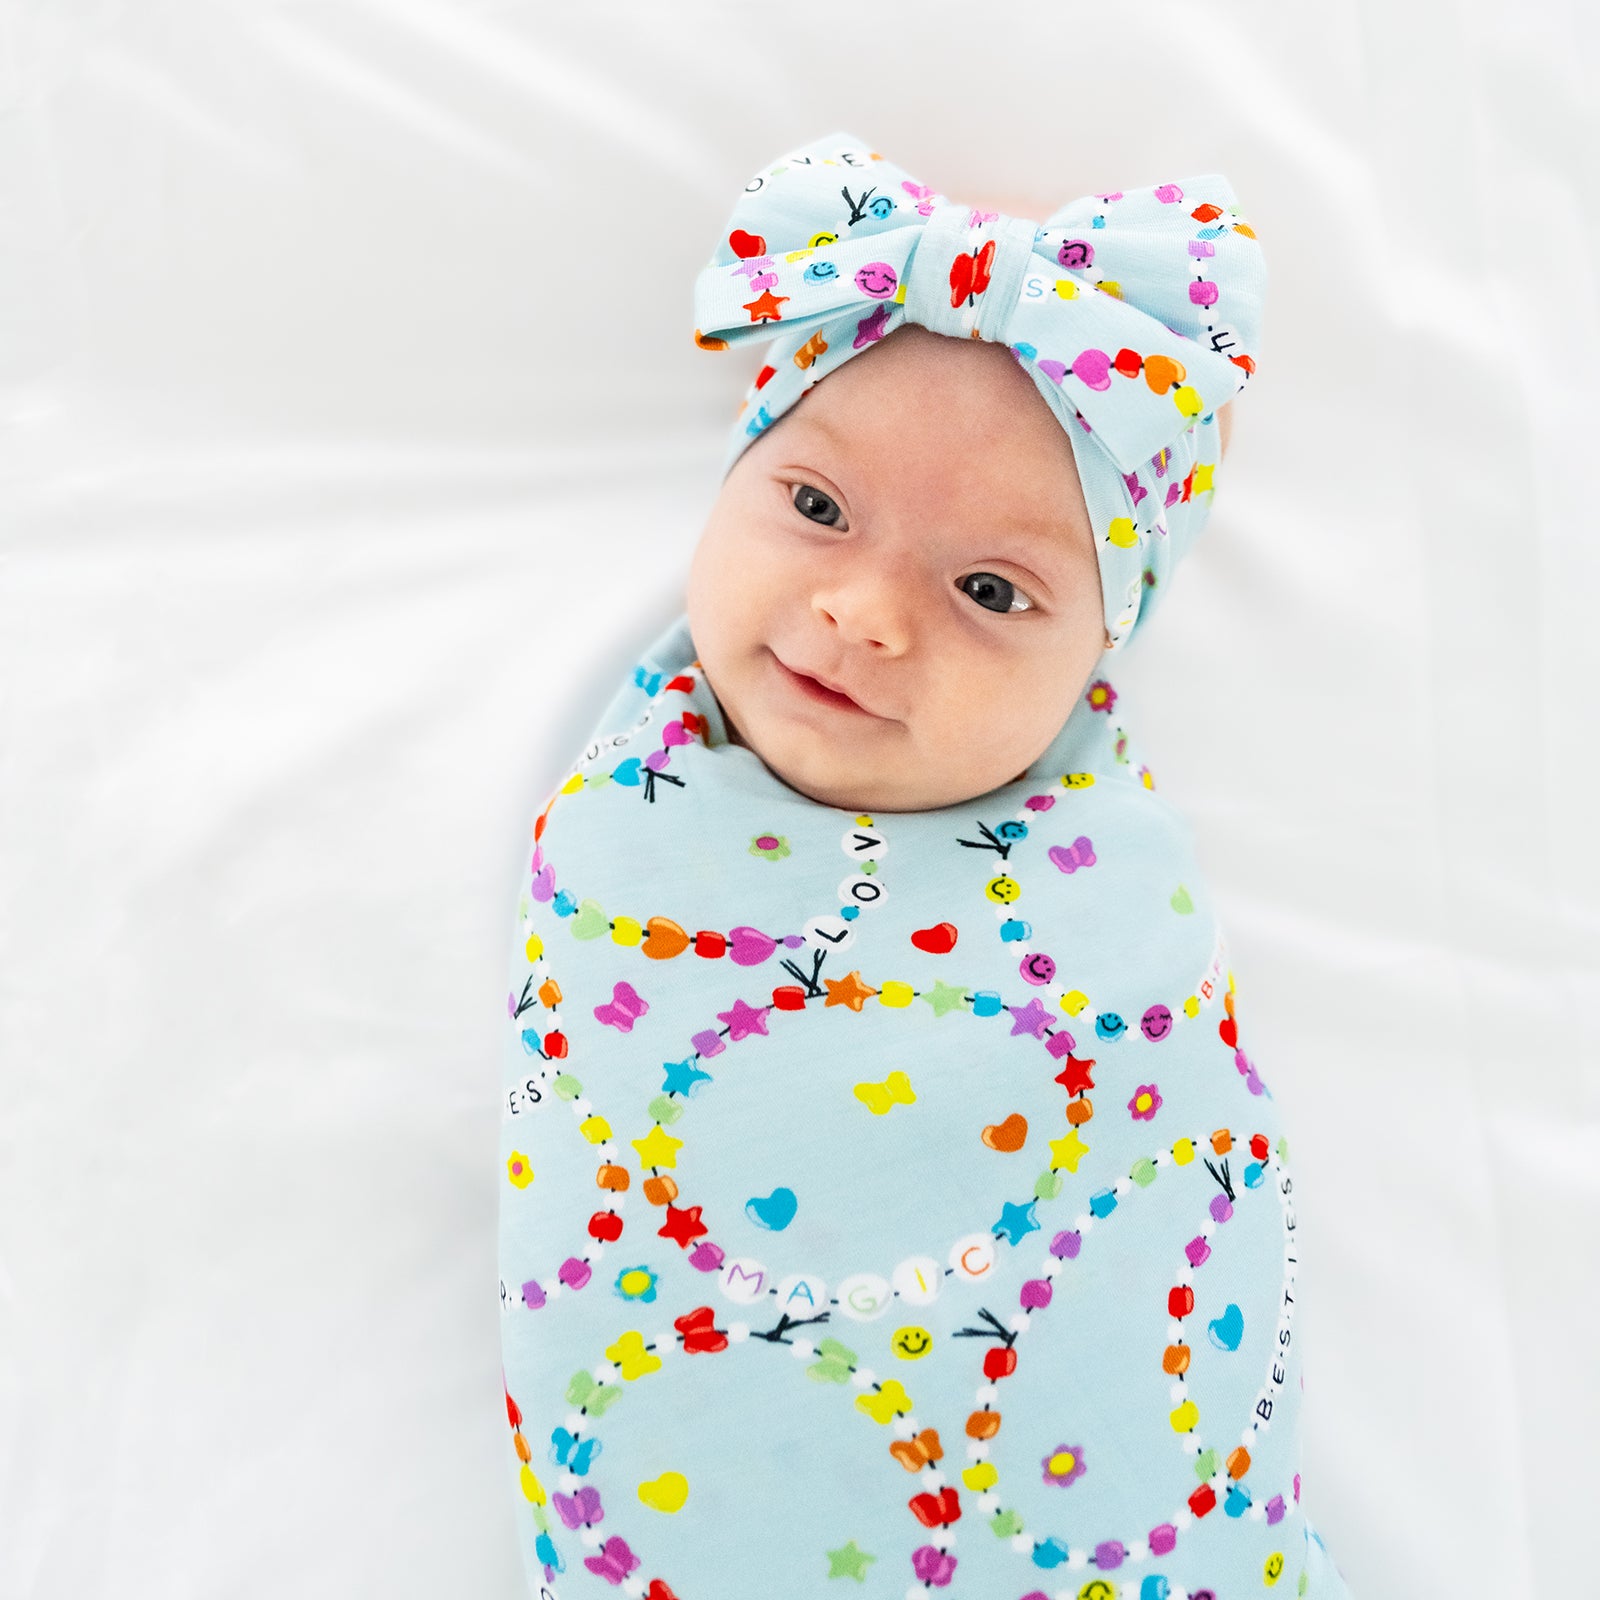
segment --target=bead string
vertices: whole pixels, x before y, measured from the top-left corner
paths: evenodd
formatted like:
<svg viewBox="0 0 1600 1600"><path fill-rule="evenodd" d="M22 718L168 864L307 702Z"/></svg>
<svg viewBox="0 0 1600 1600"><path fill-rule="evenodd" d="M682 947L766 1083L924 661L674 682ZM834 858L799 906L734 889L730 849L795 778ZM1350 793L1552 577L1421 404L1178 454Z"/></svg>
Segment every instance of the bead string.
<svg viewBox="0 0 1600 1600"><path fill-rule="evenodd" d="M859 1391L854 1407L897 1434L889 1454L907 1471L919 1475L923 1488L907 1505L930 1532L930 1542L913 1552L912 1563L921 1584L947 1585L955 1575L954 1526L961 1516L959 1491L934 1464L945 1456L937 1430L919 1423L911 1397L897 1378L883 1381L838 1339L789 1338L789 1330L827 1321L829 1311L798 1320L782 1315L774 1329L762 1332L739 1320L717 1328L713 1308L702 1304L650 1339L631 1329L605 1348L606 1361L573 1374L565 1396L575 1408L551 1434L550 1459L563 1469L552 1504L591 1549L601 1546L602 1497L598 1488L584 1481L603 1445L593 1427L634 1381L661 1370L669 1354L716 1354L753 1339L789 1346L795 1359L816 1362L806 1370L819 1381L848 1382ZM999 1476L988 1454L1002 1422L994 1407L998 1382L1016 1371L1015 1341L1031 1329L1032 1315L1053 1303L1053 1281L1065 1261L1079 1257L1083 1237L1133 1190L1150 1186L1159 1167L1192 1165L1198 1139L1189 1136L1136 1163L1128 1175L1090 1198L1090 1210L1053 1238L1039 1277L1021 1285L1018 1311L1005 1326L985 1310L978 1314L990 1325L958 1333L1001 1341L986 1351L977 1407L965 1421L972 1464L961 1477L998 1534L1010 1533L1011 1547L1043 1567L1108 1570L1168 1554L1181 1534L1216 1507L1216 1487L1228 1486L1227 1515L1279 1522L1286 1513L1281 1494L1264 1508L1245 1495L1239 1483L1250 1463L1241 1447L1165 1522L1129 1546L1116 1539L1070 1548L1060 1538L1032 1539L992 1492ZM640 1563L625 1540L614 1535L604 1540L605 1555L585 1562L637 1597L649 1592L632 1574ZM534 1471L522 1440L523 1492L537 1509L546 1505L545 1488ZM1279 1198L1292 1246L1285 1141L1278 1141ZM1220 1222L1214 1208L1211 1222L1190 1246L1190 1273L1179 1275L1181 1288L1208 1256L1195 1249ZM1252 1188L1258 1186L1271 1158L1262 1134L1249 1141L1259 1170ZM1220 1154L1232 1149L1232 1130L1218 1129L1210 1137L1211 1148ZM1199 1411L1185 1398L1194 1418L1172 1414L1174 1430L1189 1434ZM1294 1508L1299 1504L1299 1474L1294 1479ZM1254 1423L1242 1438L1254 1438Z"/></svg>

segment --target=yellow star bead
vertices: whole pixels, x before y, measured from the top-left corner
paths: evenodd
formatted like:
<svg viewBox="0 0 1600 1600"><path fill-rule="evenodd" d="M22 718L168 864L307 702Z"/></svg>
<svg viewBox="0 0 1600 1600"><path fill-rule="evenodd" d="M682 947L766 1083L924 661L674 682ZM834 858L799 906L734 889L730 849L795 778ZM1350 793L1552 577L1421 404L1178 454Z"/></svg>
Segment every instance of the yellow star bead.
<svg viewBox="0 0 1600 1600"><path fill-rule="evenodd" d="M1197 463L1194 470L1194 478L1191 493L1196 494L1214 489L1213 478L1215 463Z"/></svg>
<svg viewBox="0 0 1600 1600"><path fill-rule="evenodd" d="M1075 1174L1082 1158L1091 1150L1081 1139L1074 1127L1065 1137L1049 1141L1051 1152L1051 1165L1053 1170L1064 1166L1070 1172Z"/></svg>
<svg viewBox="0 0 1600 1600"><path fill-rule="evenodd" d="M686 1141L668 1135L661 1126L657 1124L645 1138L630 1141L639 1153L642 1168L676 1167L676 1153Z"/></svg>

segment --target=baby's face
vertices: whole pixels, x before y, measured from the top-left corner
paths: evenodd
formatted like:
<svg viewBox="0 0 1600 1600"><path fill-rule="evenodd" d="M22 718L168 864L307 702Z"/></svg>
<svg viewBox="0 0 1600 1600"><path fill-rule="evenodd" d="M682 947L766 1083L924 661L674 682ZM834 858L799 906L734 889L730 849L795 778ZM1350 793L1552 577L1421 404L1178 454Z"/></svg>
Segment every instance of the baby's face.
<svg viewBox="0 0 1600 1600"><path fill-rule="evenodd" d="M1106 645L1093 535L1067 436L1007 347L987 341L961 341L906 324L829 375L744 452L727 477L697 546L688 580L687 611L696 652L735 741L751 750L784 784L815 800L850 811L921 811L969 799L1018 779L1061 729ZM797 672L825 677L856 703L808 687Z"/></svg>

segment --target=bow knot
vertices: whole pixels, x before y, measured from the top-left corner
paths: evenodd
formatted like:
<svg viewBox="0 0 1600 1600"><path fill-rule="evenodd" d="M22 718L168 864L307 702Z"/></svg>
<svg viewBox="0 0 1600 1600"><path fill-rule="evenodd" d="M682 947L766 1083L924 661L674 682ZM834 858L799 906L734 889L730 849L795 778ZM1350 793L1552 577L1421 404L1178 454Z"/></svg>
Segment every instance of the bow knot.
<svg viewBox="0 0 1600 1600"><path fill-rule="evenodd" d="M1039 226L1030 220L949 203L936 208L922 227L913 252L904 301L905 319L946 335L1008 343L1009 314L1031 261Z"/></svg>

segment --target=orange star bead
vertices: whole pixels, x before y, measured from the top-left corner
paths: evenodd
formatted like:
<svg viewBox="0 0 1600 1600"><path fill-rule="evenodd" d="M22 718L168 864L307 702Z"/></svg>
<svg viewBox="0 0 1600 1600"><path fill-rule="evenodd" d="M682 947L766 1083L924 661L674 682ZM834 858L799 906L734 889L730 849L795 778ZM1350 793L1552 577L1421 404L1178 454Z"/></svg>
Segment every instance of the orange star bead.
<svg viewBox="0 0 1600 1600"><path fill-rule="evenodd" d="M859 1013L865 1000L878 992L863 982L858 971L852 971L842 980L822 979L828 991L825 1007L842 1004Z"/></svg>

